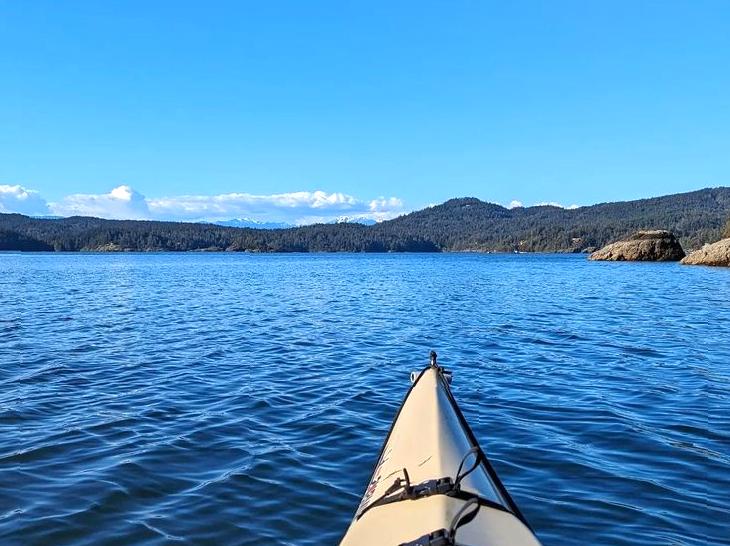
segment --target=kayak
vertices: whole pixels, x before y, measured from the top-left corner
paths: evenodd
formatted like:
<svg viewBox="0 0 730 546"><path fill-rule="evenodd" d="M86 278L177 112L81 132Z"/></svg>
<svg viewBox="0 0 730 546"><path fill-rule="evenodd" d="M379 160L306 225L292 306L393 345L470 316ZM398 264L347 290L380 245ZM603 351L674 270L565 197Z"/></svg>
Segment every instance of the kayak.
<svg viewBox="0 0 730 546"><path fill-rule="evenodd" d="M540 544L526 520L510 496L478 443L457 404L450 389L451 373L437 363L436 354L432 352L430 364L421 371L411 373L412 384L395 418L381 450L376 466L361 502L340 546L404 545L409 546L444 546L457 544L466 546L505 545L516 546Z"/></svg>

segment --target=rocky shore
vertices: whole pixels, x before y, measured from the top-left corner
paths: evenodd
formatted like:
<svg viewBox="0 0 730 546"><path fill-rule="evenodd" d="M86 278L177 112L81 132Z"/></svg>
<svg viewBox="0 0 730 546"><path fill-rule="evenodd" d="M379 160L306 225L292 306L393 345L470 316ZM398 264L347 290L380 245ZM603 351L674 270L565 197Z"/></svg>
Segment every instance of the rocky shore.
<svg viewBox="0 0 730 546"><path fill-rule="evenodd" d="M589 260L621 261L678 261L685 257L685 253L676 237L670 231L662 230L653 230L649 231L639 231L626 239L612 243L591 254Z"/></svg>
<svg viewBox="0 0 730 546"><path fill-rule="evenodd" d="M692 265L696 265L719 266L730 267L730 238L726 238L714 243L705 245L700 249L693 252L681 260L681 264Z"/></svg>

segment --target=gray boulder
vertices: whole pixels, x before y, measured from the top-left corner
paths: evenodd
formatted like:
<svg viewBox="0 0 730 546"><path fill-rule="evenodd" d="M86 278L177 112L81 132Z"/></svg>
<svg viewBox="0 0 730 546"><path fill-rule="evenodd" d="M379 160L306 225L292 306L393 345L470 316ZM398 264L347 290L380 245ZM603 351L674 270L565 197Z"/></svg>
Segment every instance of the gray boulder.
<svg viewBox="0 0 730 546"><path fill-rule="evenodd" d="M591 254L589 259L594 260L623 261L678 261L685 257L685 253L676 237L670 231L662 230L653 230L651 231L640 231L634 234L627 239L612 243Z"/></svg>
<svg viewBox="0 0 730 546"><path fill-rule="evenodd" d="M693 252L680 261L682 264L695 265L721 266L730 267L730 238L726 238L711 244L704 245L701 249Z"/></svg>

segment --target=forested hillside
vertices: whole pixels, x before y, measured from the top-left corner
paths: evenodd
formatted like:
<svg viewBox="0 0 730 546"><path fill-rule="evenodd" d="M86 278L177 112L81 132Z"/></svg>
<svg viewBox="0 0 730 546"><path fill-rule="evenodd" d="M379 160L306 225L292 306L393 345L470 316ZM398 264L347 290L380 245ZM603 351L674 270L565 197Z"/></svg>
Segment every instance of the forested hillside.
<svg viewBox="0 0 730 546"><path fill-rule="evenodd" d="M0 250L43 251L156 251L226 250L235 251L289 252L349 251L354 252L423 251L475 251L578 252L619 239L639 229L670 229L677 235L687 251L719 238L730 215L730 188L723 187L642 200L601 204L573 209L545 206L509 209L472 198L453 199L442 204L371 226L356 224L320 224L296 228L271 230L225 227L211 224L118 220L78 217L59 219L38 219L16 214L0 214Z"/></svg>
<svg viewBox="0 0 730 546"><path fill-rule="evenodd" d="M730 214L730 188L716 188L641 200L601 204L573 209L544 206L510 209L473 199L454 199L436 207L422 210L378 226L385 230L391 230L397 225L398 233L417 234L441 248L450 250L543 251L578 251L590 247L599 247L626 236L639 229L669 229L675 233L684 247L688 249L697 248L706 242L717 240Z"/></svg>

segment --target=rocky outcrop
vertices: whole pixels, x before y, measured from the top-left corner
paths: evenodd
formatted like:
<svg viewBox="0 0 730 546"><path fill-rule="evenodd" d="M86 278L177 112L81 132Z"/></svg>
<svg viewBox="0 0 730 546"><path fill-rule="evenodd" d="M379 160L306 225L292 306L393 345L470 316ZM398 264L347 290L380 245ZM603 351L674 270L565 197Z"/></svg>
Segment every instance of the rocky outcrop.
<svg viewBox="0 0 730 546"><path fill-rule="evenodd" d="M695 265L720 266L730 267L730 238L726 238L711 244L704 245L701 249L693 252L680 261L682 264Z"/></svg>
<svg viewBox="0 0 730 546"><path fill-rule="evenodd" d="M108 243L91 246L85 246L81 248L81 251L100 252L120 252L125 250L122 246L117 243L113 242L108 242Z"/></svg>
<svg viewBox="0 0 730 546"><path fill-rule="evenodd" d="M655 230L651 231L639 231L627 239L610 244L595 252L590 255L590 260L627 261L678 261L685 257L685 253L676 237L671 232L664 230Z"/></svg>

